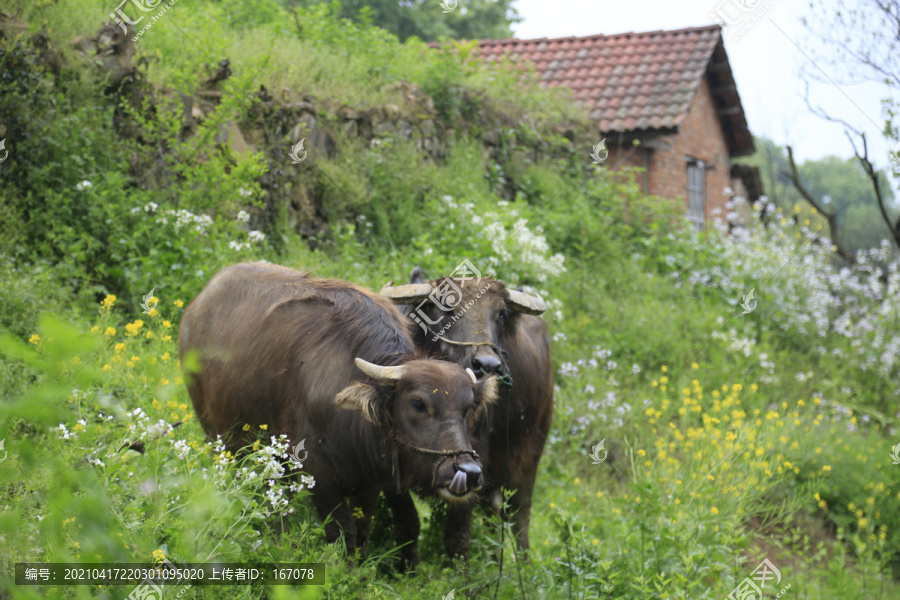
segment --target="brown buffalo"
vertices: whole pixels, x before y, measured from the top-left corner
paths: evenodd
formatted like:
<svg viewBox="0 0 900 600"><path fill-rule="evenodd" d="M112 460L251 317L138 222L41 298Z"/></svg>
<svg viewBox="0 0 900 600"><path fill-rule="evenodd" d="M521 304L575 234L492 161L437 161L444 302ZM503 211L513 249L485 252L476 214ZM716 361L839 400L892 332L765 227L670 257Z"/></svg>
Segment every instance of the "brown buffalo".
<svg viewBox="0 0 900 600"><path fill-rule="evenodd" d="M208 436L222 435L233 450L249 443L242 425L268 425L271 435L285 434L293 445L305 440L304 470L316 478L312 499L321 518L332 516L325 533L331 542L342 532L351 555L357 549L364 556L378 492L389 489L398 543L407 544L400 552L408 567L418 563L417 542L420 524L408 491L436 495L451 504L471 502L484 481L478 452L479 440L487 437L486 411L497 395L497 377L476 382L475 376L455 363L417 358L407 321L389 301L371 292L342 281L312 278L284 267L256 263L231 266L218 273L185 310L179 333L179 352L186 375L185 380L199 420ZM192 370L190 353L200 360L199 373Z"/></svg>
<svg viewBox="0 0 900 600"><path fill-rule="evenodd" d="M553 374L550 355L550 343L546 323L535 315L547 310L542 299L509 289L499 280L477 277L447 277L427 282L418 266L412 272L410 284L385 288L380 292L395 303L407 306L406 312L414 323L414 340L419 348L464 366L470 366L481 375L495 373L512 378L512 385L501 386L497 402L490 407L489 453L483 460L486 472L486 484L483 495L496 511L501 506L501 487L517 490L509 501L518 547L527 552L529 546L528 535L533 492L538 466L551 425L553 409ZM450 507L445 536L445 546L451 555L467 556L472 508L471 504Z"/></svg>

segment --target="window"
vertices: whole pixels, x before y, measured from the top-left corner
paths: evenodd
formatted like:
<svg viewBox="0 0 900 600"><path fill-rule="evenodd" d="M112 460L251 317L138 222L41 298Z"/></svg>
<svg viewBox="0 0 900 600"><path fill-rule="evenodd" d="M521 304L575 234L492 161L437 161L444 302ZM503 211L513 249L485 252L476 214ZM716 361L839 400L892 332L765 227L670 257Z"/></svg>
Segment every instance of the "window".
<svg viewBox="0 0 900 600"><path fill-rule="evenodd" d="M693 222L698 230L703 230L705 223L705 166L703 161L696 160L688 161L687 172L687 197L688 201L687 212L687 217L689 221Z"/></svg>

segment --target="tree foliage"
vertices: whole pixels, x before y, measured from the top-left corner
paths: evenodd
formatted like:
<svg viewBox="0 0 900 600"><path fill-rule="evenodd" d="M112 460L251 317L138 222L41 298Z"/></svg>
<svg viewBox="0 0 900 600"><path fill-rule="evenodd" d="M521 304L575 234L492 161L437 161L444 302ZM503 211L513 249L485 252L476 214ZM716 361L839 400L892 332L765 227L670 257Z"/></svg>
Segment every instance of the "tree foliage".
<svg viewBox="0 0 900 600"><path fill-rule="evenodd" d="M433 41L443 39L504 39L512 36L511 25L521 20L511 0L443 0L412 0L332 0L333 4L340 7L340 16L364 23L376 25L398 36L401 42L414 35L425 41ZM296 0L296 5L311 6L324 0ZM289 7L292 0L283 0Z"/></svg>

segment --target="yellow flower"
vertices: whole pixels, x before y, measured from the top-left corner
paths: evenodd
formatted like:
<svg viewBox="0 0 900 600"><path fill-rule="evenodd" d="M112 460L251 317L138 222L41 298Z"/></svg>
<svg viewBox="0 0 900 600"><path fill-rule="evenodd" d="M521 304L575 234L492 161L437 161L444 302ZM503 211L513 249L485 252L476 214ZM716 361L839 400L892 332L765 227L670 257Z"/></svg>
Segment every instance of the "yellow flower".
<svg viewBox="0 0 900 600"><path fill-rule="evenodd" d="M162 339L163 342L170 342L172 339L170 335L165 335Z"/></svg>
<svg viewBox="0 0 900 600"><path fill-rule="evenodd" d="M659 382L662 384L667 384L668 382L669 381L667 376L662 376L659 378Z"/></svg>
<svg viewBox="0 0 900 600"><path fill-rule="evenodd" d="M639 449L637 452L638 455L643 457L644 455L645 457L646 453L643 449Z"/></svg>
<svg viewBox="0 0 900 600"><path fill-rule="evenodd" d="M661 371L664 373L665 373L669 370L668 369L666 365L662 365L661 367Z"/></svg>
<svg viewBox="0 0 900 600"><path fill-rule="evenodd" d="M108 364L104 364L102 368L103 371L106 372L110 372L112 369L110 365Z"/></svg>
<svg viewBox="0 0 900 600"><path fill-rule="evenodd" d="M153 335L153 332L149 331L147 333L146 331L145 338L148 339L152 339Z"/></svg>
<svg viewBox="0 0 900 600"><path fill-rule="evenodd" d="M156 562L161 563L166 559L165 555L162 550L157 549L152 552L152 555Z"/></svg>
<svg viewBox="0 0 900 600"><path fill-rule="evenodd" d="M596 496L598 499L602 498L603 493L602 491L598 491L596 494Z"/></svg>
<svg viewBox="0 0 900 600"><path fill-rule="evenodd" d="M162 324L164 328L171 328L172 326L171 322L170 322L167 320L163 320Z"/></svg>
<svg viewBox="0 0 900 600"><path fill-rule="evenodd" d="M127 324L125 327L127 336L136 336L145 323L139 319L131 323Z"/></svg>
<svg viewBox="0 0 900 600"><path fill-rule="evenodd" d="M140 357L138 356L133 356L129 359L133 362L138 362L140 361Z"/></svg>
<svg viewBox="0 0 900 600"><path fill-rule="evenodd" d="M598 545L599 543L599 539L594 538L592 541L593 545Z"/></svg>
<svg viewBox="0 0 900 600"><path fill-rule="evenodd" d="M91 328L90 332L95 334L100 332L100 328L101 327L96 325Z"/></svg>
<svg viewBox="0 0 900 600"><path fill-rule="evenodd" d="M242 431L248 431L250 430L250 426L249 424L245 424L242 429L244 430Z"/></svg>
<svg viewBox="0 0 900 600"><path fill-rule="evenodd" d="M555 503L551 502L549 506L550 506L551 509L555 509L556 507Z"/></svg>
<svg viewBox="0 0 900 600"><path fill-rule="evenodd" d="M574 484L577 485L580 483L580 478L576 477L574 480Z"/></svg>
<svg viewBox="0 0 900 600"><path fill-rule="evenodd" d="M266 424L262 424L261 426L260 424L260 429L264 431L268 429L268 425Z"/></svg>
<svg viewBox="0 0 900 600"><path fill-rule="evenodd" d="M148 317L153 317L159 315L159 311L155 308L151 308L149 312L147 313L148 315Z"/></svg>
<svg viewBox="0 0 900 600"><path fill-rule="evenodd" d="M719 514L719 510L717 507L713 507L711 508L711 512L714 516L715 515Z"/></svg>
<svg viewBox="0 0 900 600"><path fill-rule="evenodd" d="M831 470L831 466L829 465L824 465L823 467L823 471L830 472Z"/></svg>
<svg viewBox="0 0 900 600"><path fill-rule="evenodd" d="M694 371L695 370L699 369L699 365L697 362L693 362L691 363L691 367Z"/></svg>
<svg viewBox="0 0 900 600"><path fill-rule="evenodd" d="M126 344L121 342L114 345L114 351L118 354L124 352L126 345Z"/></svg>
<svg viewBox="0 0 900 600"><path fill-rule="evenodd" d="M858 524L860 529L865 529L867 525L867 519L863 518L859 519Z"/></svg>
<svg viewBox="0 0 900 600"><path fill-rule="evenodd" d="M173 303L177 308L182 308L184 304L183 303L180 299L176 299Z"/></svg>
<svg viewBox="0 0 900 600"><path fill-rule="evenodd" d="M102 309L108 311L112 308L118 298L114 295L107 295L104 299L100 304Z"/></svg>
<svg viewBox="0 0 900 600"><path fill-rule="evenodd" d="M37 346L39 345L41 341L41 337L37 334L32 334L32 335L29 339L29 343L33 344L33 345Z"/></svg>
<svg viewBox="0 0 900 600"><path fill-rule="evenodd" d="M111 337L116 335L116 329L112 327L107 327L104 333L104 335Z"/></svg>

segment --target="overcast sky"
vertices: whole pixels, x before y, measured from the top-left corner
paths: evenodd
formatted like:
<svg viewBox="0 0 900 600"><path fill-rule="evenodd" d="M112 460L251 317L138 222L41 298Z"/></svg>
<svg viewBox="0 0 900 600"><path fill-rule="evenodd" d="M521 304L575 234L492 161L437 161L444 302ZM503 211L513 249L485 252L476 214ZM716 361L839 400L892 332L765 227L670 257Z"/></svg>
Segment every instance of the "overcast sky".
<svg viewBox="0 0 900 600"><path fill-rule="evenodd" d="M811 83L810 98L814 104L866 131L871 142L870 151L877 168L888 165L890 148L882 139L880 132L884 120L881 110L881 99L889 95L885 87L870 83L853 85L828 83L826 77L838 81L836 69L824 60L813 61L805 55L820 56L827 51L799 21L812 10L805 0L761 0L754 13L750 13L749 21L759 18L746 33L739 35L735 28L725 31L725 45L751 131L755 134L767 137L782 145L792 144L798 161L832 155L848 158L853 155L841 126L827 122L810 113L803 99L804 85L800 74L802 68L816 72L825 83ZM578 36L701 26L716 23L711 15L724 0L633 0L625 2L587 2L583 0L518 0L516 6L524 20L513 27L517 38L526 38ZM740 13L732 5L730 15ZM753 6L754 1L744 0L745 5Z"/></svg>

